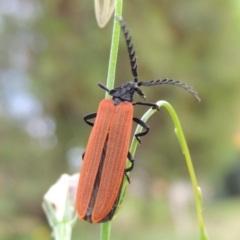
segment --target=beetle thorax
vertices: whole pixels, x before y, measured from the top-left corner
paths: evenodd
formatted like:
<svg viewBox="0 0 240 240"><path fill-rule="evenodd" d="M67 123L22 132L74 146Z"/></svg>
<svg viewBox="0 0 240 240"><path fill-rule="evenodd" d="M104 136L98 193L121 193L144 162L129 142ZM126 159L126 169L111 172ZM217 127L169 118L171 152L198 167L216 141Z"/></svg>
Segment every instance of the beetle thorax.
<svg viewBox="0 0 240 240"><path fill-rule="evenodd" d="M119 103L124 101L133 102L133 96L135 92L138 88L138 87L137 83L133 82L127 82L118 87L114 89L109 92L116 105L120 104Z"/></svg>

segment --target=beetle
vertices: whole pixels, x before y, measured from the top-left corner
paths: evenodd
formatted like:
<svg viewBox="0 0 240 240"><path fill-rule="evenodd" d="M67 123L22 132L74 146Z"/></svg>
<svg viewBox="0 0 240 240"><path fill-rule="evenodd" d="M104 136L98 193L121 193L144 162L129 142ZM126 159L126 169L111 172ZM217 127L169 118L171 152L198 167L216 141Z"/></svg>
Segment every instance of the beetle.
<svg viewBox="0 0 240 240"><path fill-rule="evenodd" d="M134 135L140 144L140 138L148 133L150 127L144 122L137 118L133 117L133 105L142 105L149 106L153 108L158 108L155 103L145 102L133 102L133 96L136 91L140 97L145 100L145 95L139 86L151 86L163 84L171 84L183 88L192 94L199 100L197 93L190 87L184 83L171 79L166 79L147 82L138 82L137 66L135 52L130 35L125 23L122 19L118 19L125 38L129 56L132 74L134 78L134 82L127 82L114 89L110 90L100 82L98 86L108 92L112 99L105 99L100 102L97 113L92 113L84 116L84 119L87 124L93 127L88 141L85 153L83 155L83 160L77 192L76 205L79 218L83 219L91 223L99 223L111 220L116 210L118 204L122 182L125 174L129 183L130 181L126 173L132 170L134 165L134 160L129 150L130 141L133 121L142 126L143 131ZM131 166L125 169L127 159L129 159ZM89 120L96 118L94 123Z"/></svg>

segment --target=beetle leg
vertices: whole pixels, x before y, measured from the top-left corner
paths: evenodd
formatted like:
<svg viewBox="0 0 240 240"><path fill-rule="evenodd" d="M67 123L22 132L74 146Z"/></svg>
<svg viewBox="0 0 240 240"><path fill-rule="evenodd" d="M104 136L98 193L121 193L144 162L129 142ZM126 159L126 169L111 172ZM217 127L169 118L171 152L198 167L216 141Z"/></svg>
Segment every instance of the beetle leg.
<svg viewBox="0 0 240 240"><path fill-rule="evenodd" d="M88 120L95 118L97 114L98 113L90 113L92 114L85 115L83 118L86 123L91 126L95 125L94 124L94 123ZM82 162L84 159L85 151L82 155Z"/></svg>
<svg viewBox="0 0 240 240"><path fill-rule="evenodd" d="M124 173L126 177L128 182L130 183L130 179L128 175L127 176L127 172L133 171L132 170L134 166L134 159L129 151L127 157L131 163L131 166L125 169Z"/></svg>
<svg viewBox="0 0 240 240"><path fill-rule="evenodd" d="M131 166L126 169L125 168L125 172L129 172L132 171L132 170L134 166L134 159L131 154L132 153L128 152L128 156L127 157L131 163Z"/></svg>
<svg viewBox="0 0 240 240"><path fill-rule="evenodd" d="M153 108L154 109L160 110L159 109L159 108L157 104L156 103L146 102L134 102L131 104L136 105L140 105L149 106Z"/></svg>
<svg viewBox="0 0 240 240"><path fill-rule="evenodd" d="M86 123L91 126L95 125L94 124L94 123L88 120L95 118L96 118L97 114L98 113L91 113L89 114L84 116L83 118Z"/></svg>
<svg viewBox="0 0 240 240"><path fill-rule="evenodd" d="M143 127L144 130L141 132L135 134L136 139L138 140L139 144L141 144L141 141L139 137L143 136L147 134L149 130L149 128L148 124L141 120L137 118L133 118L133 122L134 121L138 124Z"/></svg>

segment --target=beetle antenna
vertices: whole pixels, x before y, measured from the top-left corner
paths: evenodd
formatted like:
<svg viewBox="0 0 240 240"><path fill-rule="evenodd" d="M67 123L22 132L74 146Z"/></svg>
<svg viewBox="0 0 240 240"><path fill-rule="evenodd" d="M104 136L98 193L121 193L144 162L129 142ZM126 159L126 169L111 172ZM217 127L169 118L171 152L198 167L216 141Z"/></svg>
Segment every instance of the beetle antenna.
<svg viewBox="0 0 240 240"><path fill-rule="evenodd" d="M138 78L137 67L135 51L133 45L131 37L128 29L127 28L126 24L123 19L118 17L119 18L116 18L119 22L121 26L122 30L124 34L125 39L127 46L129 56L131 67L131 69L134 79L135 82L138 82Z"/></svg>
<svg viewBox="0 0 240 240"><path fill-rule="evenodd" d="M108 92L110 91L106 86L99 82L98 85L98 86Z"/></svg>
<svg viewBox="0 0 240 240"><path fill-rule="evenodd" d="M200 97L199 97L197 92L193 90L194 89L190 86L188 86L188 85L177 80L169 79L160 79L155 81L153 80L149 82L140 82L139 81L138 86L151 86L165 84L169 84L177 86L182 88L186 90L190 93L199 101L201 101Z"/></svg>

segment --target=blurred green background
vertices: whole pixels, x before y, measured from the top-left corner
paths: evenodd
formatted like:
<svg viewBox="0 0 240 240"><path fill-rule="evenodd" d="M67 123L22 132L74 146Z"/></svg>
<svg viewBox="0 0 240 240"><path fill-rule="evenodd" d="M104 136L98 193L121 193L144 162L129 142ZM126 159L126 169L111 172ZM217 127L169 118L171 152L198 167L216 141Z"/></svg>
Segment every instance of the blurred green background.
<svg viewBox="0 0 240 240"><path fill-rule="evenodd" d="M41 208L42 196L64 171L71 174L79 171L81 159L91 128L84 123L82 116L96 110L105 93L97 86L97 82L106 82L112 28L112 20L103 30L98 27L95 18L93 1L67 0L50 1L12 0L0 0L0 213L0 240L35 240L50 239L50 229ZM160 0L140 1L124 1L123 15L130 31L137 54L140 80L145 81L162 78L174 78L187 83L197 90L202 100L199 104L190 94L179 88L171 86L158 86L144 89L148 101L165 100L172 104L178 114L187 140L198 179L203 192L204 215L208 232L212 240L239 240L240 236L240 153L240 110L240 70L239 66L240 46L240 2L232 0L193 1L181 0ZM144 137L135 157L136 163L122 209L114 223L112 231L112 239L147 239L184 240L200 239L192 192L185 162L173 130L173 124L166 110L162 109L149 122L151 129L148 135ZM117 85L132 79L128 57L124 40L121 34L116 80ZM73 239L98 239L100 226L78 221L73 232ZM135 116L139 117L147 110L143 107L136 107ZM141 100L136 96L135 101Z"/></svg>

